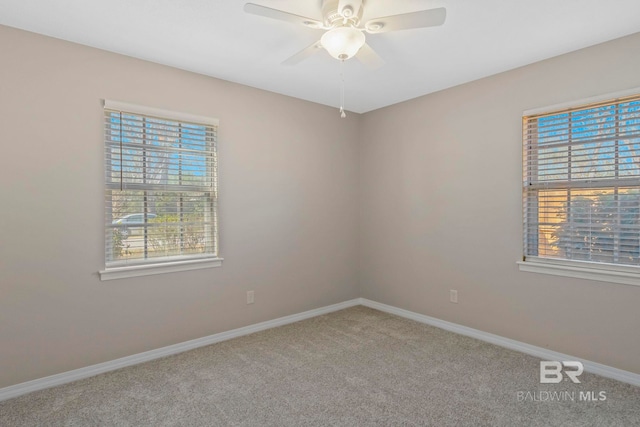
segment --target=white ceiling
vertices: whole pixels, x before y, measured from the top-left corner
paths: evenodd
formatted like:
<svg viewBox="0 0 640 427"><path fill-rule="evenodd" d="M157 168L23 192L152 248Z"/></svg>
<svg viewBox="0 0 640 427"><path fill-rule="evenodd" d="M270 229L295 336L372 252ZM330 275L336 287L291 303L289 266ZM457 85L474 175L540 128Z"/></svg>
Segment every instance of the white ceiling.
<svg viewBox="0 0 640 427"><path fill-rule="evenodd" d="M320 38L322 31L244 13L242 0L0 0L0 24L14 27L155 62L335 107L339 106L339 62L323 51L295 66L280 65L282 61ZM367 41L387 63L372 72L353 58L345 63L346 109L362 113L564 53L640 31L640 0L366 0L363 20L444 6L447 10L447 20L443 26L367 36ZM321 20L320 0L250 0L254 3Z"/></svg>

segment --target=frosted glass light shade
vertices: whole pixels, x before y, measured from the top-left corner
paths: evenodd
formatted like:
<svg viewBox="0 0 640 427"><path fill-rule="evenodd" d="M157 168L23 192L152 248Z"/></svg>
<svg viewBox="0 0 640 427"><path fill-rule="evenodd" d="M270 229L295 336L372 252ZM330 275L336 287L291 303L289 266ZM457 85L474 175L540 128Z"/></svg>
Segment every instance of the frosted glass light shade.
<svg viewBox="0 0 640 427"><path fill-rule="evenodd" d="M365 36L363 32L351 27L338 27L326 32L322 37L321 42L322 46L328 51L330 55L339 60L346 60L354 56L365 43Z"/></svg>

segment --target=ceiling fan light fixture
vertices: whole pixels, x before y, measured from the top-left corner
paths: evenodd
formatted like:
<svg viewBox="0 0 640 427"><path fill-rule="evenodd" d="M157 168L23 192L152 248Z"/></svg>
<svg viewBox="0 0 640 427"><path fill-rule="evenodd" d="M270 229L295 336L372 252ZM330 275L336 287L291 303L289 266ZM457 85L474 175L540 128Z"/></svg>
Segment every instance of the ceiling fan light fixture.
<svg viewBox="0 0 640 427"><path fill-rule="evenodd" d="M321 44L331 56L339 60L346 60L356 55L365 42L365 35L359 30L352 27L345 26L335 28L326 32L321 39Z"/></svg>

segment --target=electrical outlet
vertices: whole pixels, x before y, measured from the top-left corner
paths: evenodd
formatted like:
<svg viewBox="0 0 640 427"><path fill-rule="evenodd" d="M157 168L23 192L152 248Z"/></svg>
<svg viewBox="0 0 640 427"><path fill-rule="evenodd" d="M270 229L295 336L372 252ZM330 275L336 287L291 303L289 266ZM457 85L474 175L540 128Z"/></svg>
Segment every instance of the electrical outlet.
<svg viewBox="0 0 640 427"><path fill-rule="evenodd" d="M458 291L456 290L450 290L450 302L453 303L458 303Z"/></svg>
<svg viewBox="0 0 640 427"><path fill-rule="evenodd" d="M254 291L247 291L247 296L246 294L247 300L247 304L253 304L254 302Z"/></svg>

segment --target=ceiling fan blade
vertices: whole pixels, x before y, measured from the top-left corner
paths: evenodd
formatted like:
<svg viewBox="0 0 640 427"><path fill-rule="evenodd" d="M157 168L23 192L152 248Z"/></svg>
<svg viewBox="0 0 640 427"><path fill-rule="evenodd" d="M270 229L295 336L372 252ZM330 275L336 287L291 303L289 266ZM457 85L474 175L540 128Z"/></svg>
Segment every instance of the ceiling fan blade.
<svg viewBox="0 0 640 427"><path fill-rule="evenodd" d="M355 57L362 63L366 66L371 69L376 69L384 65L384 61L369 45L365 43L358 52Z"/></svg>
<svg viewBox="0 0 640 427"><path fill-rule="evenodd" d="M243 10L247 13L274 19L302 25L312 28L322 28L323 24L319 21L280 10L267 7L251 3L246 3Z"/></svg>
<svg viewBox="0 0 640 427"><path fill-rule="evenodd" d="M442 25L446 18L446 8L435 8L421 11L379 18L368 21L365 25L366 31L370 33L380 33L417 28L429 27Z"/></svg>
<svg viewBox="0 0 640 427"><path fill-rule="evenodd" d="M311 56L317 52L323 49L319 40L311 45L300 51L292 56L286 60L281 63L284 65L295 65Z"/></svg>

